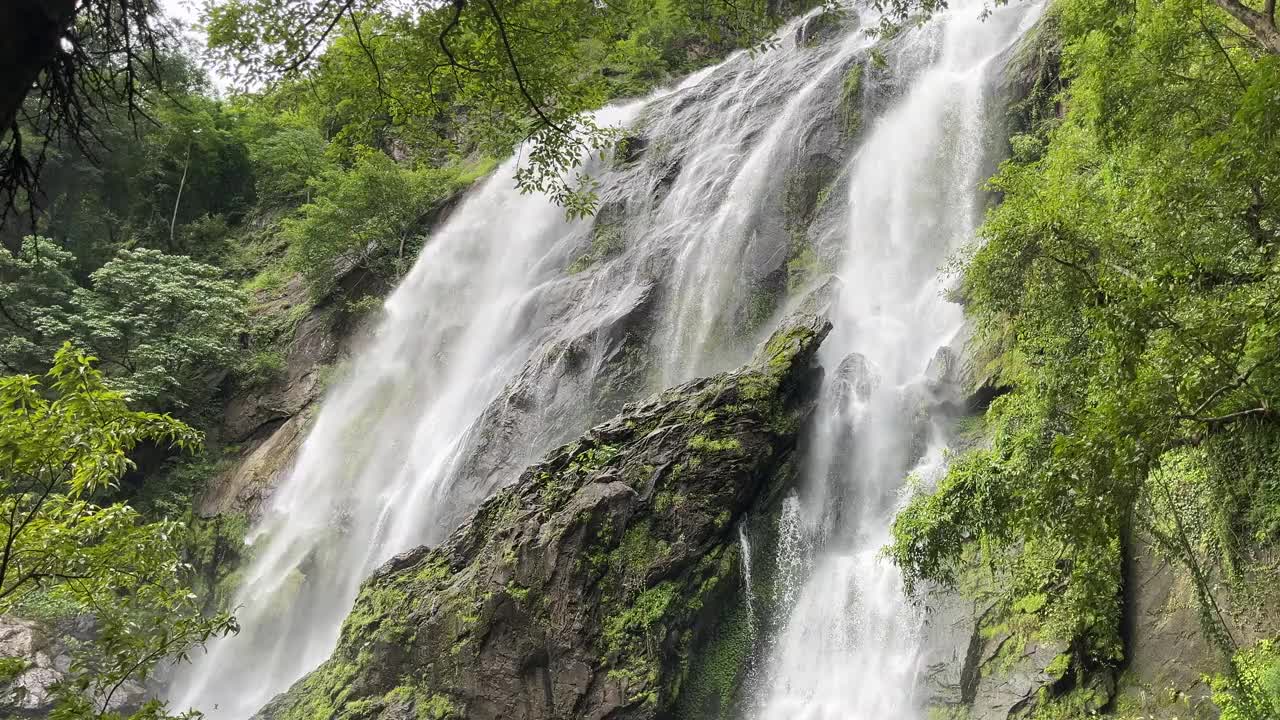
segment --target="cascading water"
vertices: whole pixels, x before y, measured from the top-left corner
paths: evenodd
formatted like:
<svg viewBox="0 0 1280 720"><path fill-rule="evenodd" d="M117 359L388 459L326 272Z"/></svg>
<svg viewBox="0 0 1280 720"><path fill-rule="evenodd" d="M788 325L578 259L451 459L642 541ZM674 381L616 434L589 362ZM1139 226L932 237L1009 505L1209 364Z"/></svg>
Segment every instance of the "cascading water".
<svg viewBox="0 0 1280 720"><path fill-rule="evenodd" d="M979 19L980 2L957 3L925 29L906 38L897 56L913 79L903 99L876 123L851 164L846 248L841 270L842 292L831 313L835 331L822 350L823 366L839 369L831 383L845 390L828 392L818 412L802 505L803 532L814 549L803 584L785 590L782 605L790 612L774 644L760 717L781 720L876 720L916 717L922 617L902 595L900 574L880 553L888 542L892 517L905 499L909 472L928 478L942 470L945 432L915 415L928 390L925 371L938 349L956 341L964 322L959 307L944 300L944 276L939 273L949 254L971 240L980 215L979 188L988 165L992 64L1038 17L1038 5L1001 7L984 21Z"/></svg>
<svg viewBox="0 0 1280 720"><path fill-rule="evenodd" d="M476 505L541 453L615 411L622 402L694 376L738 365L770 327L769 318L808 295L823 278L792 273L798 239L807 235L814 256L846 257L825 365L834 369L848 351L859 351L880 377L878 388L823 406L805 491L782 501L778 547L757 549L777 556L777 605L790 611L764 668L774 692L759 703L767 717L888 717L909 705L915 627L898 592L898 577L876 560L909 462L899 391L960 325L959 311L940 301L936 269L949 249L970 237L976 215L986 66L1035 14L1028 7L1001 9L984 25L973 6L955 8L943 21L894 41L892 64L915 76L902 103L868 133L847 177L838 172L851 136L840 124L843 82L852 65L866 65L873 37L851 28L832 41L810 41L803 18L782 31L780 47L754 55L740 54L644 101L602 110L598 122L627 126L638 158L594 163L603 205L595 221L567 222L561 209L511 188L512 160L474 191L429 241L410 274L386 303L382 323L323 403L296 462L252 534L252 556L235 599L244 631L216 643L176 680L173 701L220 718L245 718L329 655L363 577L396 552L442 539ZM827 198L805 180L820 176L824 184L848 182L848 233L844 197ZM839 178L809 172L820 165Z"/></svg>
<svg viewBox="0 0 1280 720"><path fill-rule="evenodd" d="M730 367L748 355L756 337L749 332L717 337L744 302L729 291L744 280L738 261L763 239L753 220L776 198L779 181L769 167L789 161L819 82L837 80L843 64L870 42L861 34L815 48L796 43L789 26L782 47L754 56L742 53L646 100L603 110L598 123L634 127L648 142L642 160L618 167L589 166L602 182L600 219L569 223L558 206L512 189L513 160L500 167L430 239L412 271L386 303L382 323L323 404L296 461L251 536L252 556L234 600L243 630L238 636L219 640L174 680L174 705L199 708L212 717L245 718L329 655L363 577L396 552L437 541L493 490L514 478L529 460L617 409L619 403L707 369ZM626 251L581 273L565 271L606 230L620 235ZM711 304L707 288L715 288L720 299Z"/></svg>

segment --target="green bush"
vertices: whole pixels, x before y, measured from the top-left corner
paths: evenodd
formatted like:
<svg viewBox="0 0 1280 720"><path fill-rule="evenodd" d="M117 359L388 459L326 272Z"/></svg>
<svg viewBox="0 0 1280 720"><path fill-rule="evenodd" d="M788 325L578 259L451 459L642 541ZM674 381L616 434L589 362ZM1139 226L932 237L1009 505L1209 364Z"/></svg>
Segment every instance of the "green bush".
<svg viewBox="0 0 1280 720"><path fill-rule="evenodd" d="M406 271L424 241L422 222L429 211L488 171L492 163L413 169L400 165L383 153L365 148L359 152L355 164L348 170L330 170L313 182L314 198L282 224L282 234L288 243L290 265L307 279L316 297L332 293L338 279L353 268L363 268L384 279L393 281Z"/></svg>

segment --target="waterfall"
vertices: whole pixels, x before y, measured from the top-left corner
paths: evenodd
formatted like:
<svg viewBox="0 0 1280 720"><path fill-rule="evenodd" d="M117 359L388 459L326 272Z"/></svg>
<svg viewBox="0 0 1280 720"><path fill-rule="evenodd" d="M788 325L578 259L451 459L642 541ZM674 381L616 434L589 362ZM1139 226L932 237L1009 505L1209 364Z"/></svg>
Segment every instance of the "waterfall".
<svg viewBox="0 0 1280 720"><path fill-rule="evenodd" d="M214 642L176 677L171 695L176 708L196 707L217 720L246 718L330 655L361 581L380 563L412 546L440 541L484 499L542 453L616 411L622 403L676 382L741 364L777 316L822 286L822 276L788 276L798 241L835 265L844 288L832 311L836 329L823 354L826 368L853 367L844 357L856 351L879 379L872 391L821 405L803 488L782 500L774 582L780 634L767 643L767 690L755 703L766 717L898 717L910 704L919 623L899 594L899 578L878 556L907 471L941 467L943 432L914 459L902 406L935 348L952 341L962 322L959 309L942 301L937 270L949 251L970 238L979 213L988 65L1036 15L1029 5L1001 8L981 24L978 0L969 0L924 28L883 43L861 31L854 10L835 39L819 42L797 39L802 18L782 29L776 48L734 56L648 98L600 110L597 123L625 127L637 158L591 159L587 168L600 182L601 209L595 219L566 221L562 209L513 188L514 157L476 188L428 241L414 267L386 302L379 325L324 399L291 471L283 479L251 535L251 555L234 598L243 631ZM839 125L842 83L853 65L870 67L877 42L904 92L856 143ZM833 169L821 194L811 187L817 165ZM744 572L751 571L744 530Z"/></svg>
<svg viewBox="0 0 1280 720"><path fill-rule="evenodd" d="M744 600L750 634L754 638L756 631L755 605L751 564L752 553L747 530L748 518L744 517L738 526L738 536L741 559L742 576Z"/></svg>
<svg viewBox="0 0 1280 720"><path fill-rule="evenodd" d="M939 272L950 254L972 239L980 217L979 188L989 167L987 145L993 108L987 108L994 62L1039 15L1036 5L999 7L985 22L978 18L980 3L962 1L910 38L898 54L899 71L914 77L900 102L877 121L851 163L844 261L839 273L843 289L833 311L834 333L822 353L825 367L839 369L830 383L855 390L827 393L819 410L802 503L805 535L815 551L803 582L783 593L793 598L770 660L760 717L772 720L877 720L917 716L922 616L903 596L900 573L880 553L889 540L892 517L907 498L909 473L931 476L942 470L945 433L939 423L920 418L926 367L938 349L956 341L964 323L961 310L943 298L945 276Z"/></svg>

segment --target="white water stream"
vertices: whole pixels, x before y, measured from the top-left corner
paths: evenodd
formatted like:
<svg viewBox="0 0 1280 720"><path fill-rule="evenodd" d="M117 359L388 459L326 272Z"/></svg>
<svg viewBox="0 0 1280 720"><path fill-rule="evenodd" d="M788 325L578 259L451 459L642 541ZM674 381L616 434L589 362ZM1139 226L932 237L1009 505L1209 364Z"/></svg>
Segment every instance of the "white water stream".
<svg viewBox="0 0 1280 720"><path fill-rule="evenodd" d="M945 276L939 272L950 254L972 239L981 215L979 188L989 167L991 63L1015 42L1039 14L1036 5L1002 7L984 22L977 17L981 2L960 2L910 39L900 56L920 62L905 97L874 126L852 163L842 293L833 311L834 332L820 353L825 367L835 369L849 352L862 355L864 393L828 394L819 412L800 515L805 542L791 542L803 559L785 558L785 565L809 567L805 581L795 589L789 618L775 644L760 716L769 720L887 720L916 717L922 619L902 593L901 576L880 553L889 540L893 516L906 498L908 472L928 477L942 470L944 437L936 423L920 422L915 413L928 364L938 349L954 342L964 326L961 309L943 298Z"/></svg>
<svg viewBox="0 0 1280 720"><path fill-rule="evenodd" d="M590 244L591 222L566 222L560 208L511 188L511 161L471 194L429 241L411 272L387 302L380 326L326 398L291 472L281 483L252 535L253 553L235 598L244 631L214 644L174 682L174 706L199 708L214 718L245 719L328 656L362 579L394 553L443 538L471 509L538 455L615 410L615 401L740 363L768 325L750 330L742 319L763 279L784 271L790 236L776 221L787 185L784 171L812 153L816 117L830 114L847 67L864 59L873 39L857 31L814 47L795 43L789 26L780 47L753 57L742 53L651 98L601 111L600 122L634 127L649 143L641 160L622 168L597 165L605 211L613 216L626 250L582 273L564 271ZM877 558L910 464L910 429L902 419L902 389L918 379L936 348L951 341L962 324L959 309L942 301L937 270L949 251L970 238L978 217L991 63L1035 17L1031 5L1002 8L987 22L978 22L979 2L969 0L930 26L901 38L889 62L907 90L866 133L848 171L848 224L836 223L833 246L843 245L843 293L831 317L837 327L822 354L829 370L849 352L861 352L880 378L876 391L843 406L823 405L804 492L785 501L777 553L782 604L791 614L764 664L768 690L754 705L764 718L909 718L915 679L918 624L900 595L897 573ZM614 372L624 355L641 368L624 384ZM919 464L939 465L942 451L935 441Z"/></svg>

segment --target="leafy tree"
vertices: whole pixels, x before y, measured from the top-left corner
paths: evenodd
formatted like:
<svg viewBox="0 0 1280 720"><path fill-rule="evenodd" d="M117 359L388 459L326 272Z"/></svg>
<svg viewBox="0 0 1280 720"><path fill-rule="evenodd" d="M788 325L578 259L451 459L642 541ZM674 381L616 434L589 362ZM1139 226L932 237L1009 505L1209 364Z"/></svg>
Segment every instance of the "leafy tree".
<svg viewBox="0 0 1280 720"><path fill-rule="evenodd" d="M1221 720L1255 720L1258 708L1267 712L1266 717L1274 717L1280 713L1280 652L1275 641L1265 640L1255 646L1241 651L1233 659L1240 682L1236 683L1222 677L1215 678L1211 684L1214 702L1221 708ZM1245 698L1236 688L1241 685L1245 688Z"/></svg>
<svg viewBox="0 0 1280 720"><path fill-rule="evenodd" d="M75 257L43 238L28 237L24 243L23 252L16 256L0 253L0 350L0 366L9 372L16 373L47 367L60 344L73 335L72 323L78 307L75 301L76 284L71 275L75 262Z"/></svg>
<svg viewBox="0 0 1280 720"><path fill-rule="evenodd" d="M961 293L995 362L990 369L1015 390L994 402L987 416L991 445L958 459L934 493L919 496L898 518L892 552L911 582L957 580L975 553L1007 580L1006 601L1039 594L1037 612L1049 634L1074 642L1081 662L1113 661L1118 645L1120 539L1129 528L1144 532L1197 583L1207 629L1228 657L1237 649L1216 610L1210 582L1215 567L1244 571L1229 542L1207 555L1194 508L1221 507L1220 535L1254 536L1256 518L1273 516L1248 505L1276 501L1275 494L1241 492L1241 477L1262 477L1273 460L1280 382L1280 129L1274 109L1280 97L1280 60L1241 29L1232 16L1201 0L1124 5L1093 0L1065 0L1057 5L1070 87L1062 101L1069 112L1014 139L1014 155L991 183L1004 202L991 212L982 233L987 243L968 261ZM1245 437L1262 450L1243 452L1233 444ZM1260 541L1277 540L1272 525Z"/></svg>
<svg viewBox="0 0 1280 720"><path fill-rule="evenodd" d="M596 202L593 182L575 170L582 155L613 147L614 131L596 126L587 114L621 89L638 91L660 80L666 72L684 69L693 35L711 39L715 49L752 45L767 38L785 13L814 3L799 2L668 0L655 7L650 3L597 3L586 0L456 0L425 8L411 2L338 0L231 0L211 8L207 22L211 51L224 68L256 83L310 73L347 141L388 150L396 139L427 153L447 154L477 150L486 155L502 157L518 144L529 143L515 180L523 190L547 192L572 215L590 213ZM630 66L634 81L612 88L598 69L605 46L614 60Z"/></svg>
<svg viewBox="0 0 1280 720"><path fill-rule="evenodd" d="M455 0L427 5L390 0L231 0L212 5L206 22L211 48L225 69L237 71L254 85L311 71L327 46L330 58L360 59L362 72L343 72L343 83L373 85L375 93L349 96L347 105L377 103L377 113L351 113L354 123L423 129L449 115L466 115L459 128L488 155L505 155L516 142L533 141L543 150L530 158L518 180L524 189L549 191L573 213L589 212L595 201L591 181L572 172L581 154L611 146L608 129L594 127L585 114L605 98L601 77L585 71L582 41L598 37L611 44L621 16L640 17L656 9L663 29L619 46L640 75L657 79L653 40L700 35L719 47L752 45L766 39L784 15L810 4L804 0L669 0L652 9L644 3L595 3L588 0ZM108 0L47 3L18 0L5 10L3 27L21 30L0 33L0 57L11 58L16 72L0 86L0 148L8 162L0 169L1 223L37 191L46 144L33 154L23 143L24 135L90 145L106 107L127 106L131 118L148 113L156 99L144 86L163 87L167 79L163 58L176 43L174 30L157 17L155 3ZM434 145L447 146L456 140L446 128ZM27 111L18 113L29 93Z"/></svg>
<svg viewBox="0 0 1280 720"><path fill-rule="evenodd" d="M1276 0L1264 0L1260 3L1249 0L1211 0L1214 5L1236 21L1251 46L1263 52L1280 55L1280 29L1277 25ZM874 0L874 6L883 13L881 30L891 30L909 22L922 22L935 13L946 9L949 5L948 0ZM997 0L995 4L1005 5L1011 0Z"/></svg>
<svg viewBox="0 0 1280 720"><path fill-rule="evenodd" d="M330 166L325 156L327 143L317 128L296 114L289 113L271 118L270 124L263 136L249 143L249 152L254 168L257 195L261 202L277 205L310 199L310 182Z"/></svg>
<svg viewBox="0 0 1280 720"><path fill-rule="evenodd" d="M110 493L132 464L128 454L141 444L150 442L191 450L202 441L198 433L170 416L130 411L123 395L108 388L91 358L64 345L46 376L14 375L0 378L0 536L0 613L21 613L25 605L39 597L54 598L95 616L98 637L77 658L72 669L77 681L63 689L58 717L90 717L108 713L123 682L145 680L161 659L182 658L191 647L236 628L229 615L203 616L184 580L187 574L176 545L183 532L180 524L167 521L143 523L133 509L122 504L99 505L96 500ZM161 709L153 703L145 714L155 717Z"/></svg>
<svg viewBox="0 0 1280 720"><path fill-rule="evenodd" d="M317 295L323 295L331 291L338 277L358 266L389 280L405 272L421 245L421 221L432 207L471 183L490 166L407 169L379 151L363 149L351 171L332 170L315 182L315 199L299 209L297 217L284 221L282 233L289 243L291 264L308 279Z"/></svg>
<svg viewBox="0 0 1280 720"><path fill-rule="evenodd" d="M219 102L199 96L181 98L181 104L167 103L159 106L154 114L158 124L146 134L144 143L145 161L128 177L130 207L128 215L134 238L151 247L163 249L167 252L209 256L207 249L199 247L184 247L177 232L178 224L191 222L206 215L233 215L243 211L252 199L254 183L248 151L238 132L236 116L227 113Z"/></svg>
<svg viewBox="0 0 1280 720"><path fill-rule="evenodd" d="M121 250L114 259L90 275L91 288L76 291L79 313L74 319L75 335L103 359L114 384L133 400L155 408L184 407L206 399L221 369L231 367L239 349L238 339L247 322L244 299L233 284L223 279L217 269L182 256L163 254L155 249Z"/></svg>
<svg viewBox="0 0 1280 720"><path fill-rule="evenodd" d="M69 273L76 259L44 238L30 237L21 256L0 255L0 323L8 331L0 347L0 362L12 372L29 372L49 365L57 348L68 339L91 349L102 358L112 385L136 401L153 408L187 407L206 398L222 368L231 366L239 350L239 337L247 322L244 297L216 268L182 257L147 249L123 250L89 277L89 287L76 286Z"/></svg>
<svg viewBox="0 0 1280 720"><path fill-rule="evenodd" d="M13 0L0 5L0 61L8 71L0 75L0 226L13 218L15 212L35 202L48 146L64 141L87 149L96 143L95 127L103 123L108 108L125 107L131 118L144 116L151 104L145 86L167 80L162 58L178 44L174 30L158 18L156 2L123 0Z"/></svg>

